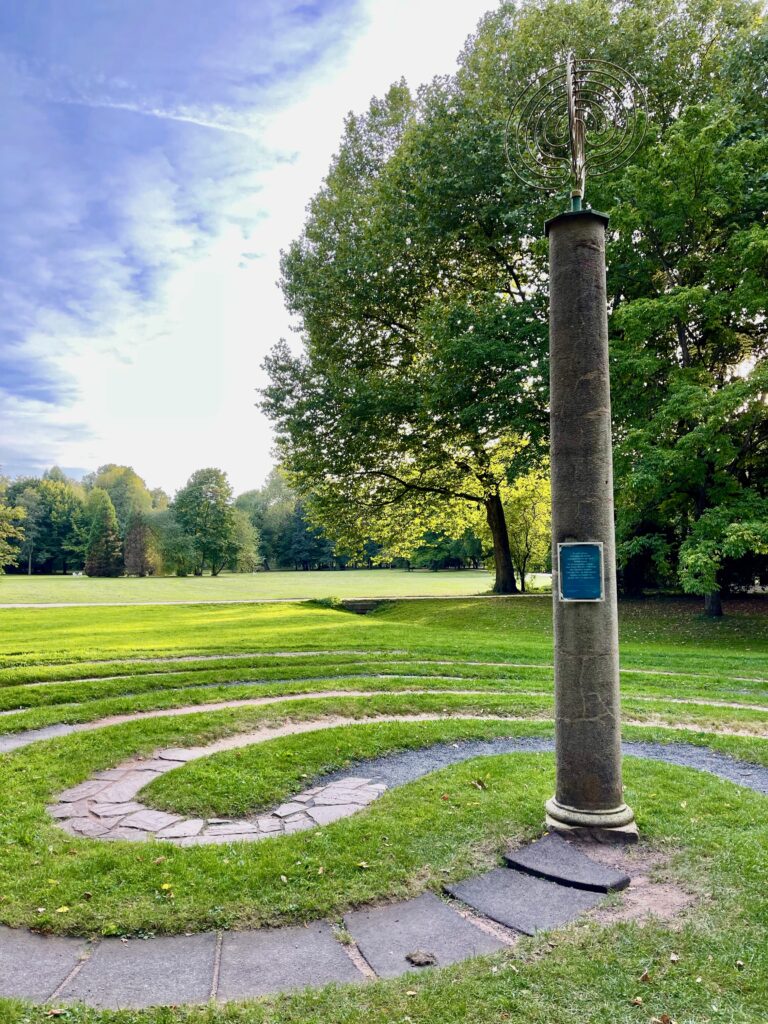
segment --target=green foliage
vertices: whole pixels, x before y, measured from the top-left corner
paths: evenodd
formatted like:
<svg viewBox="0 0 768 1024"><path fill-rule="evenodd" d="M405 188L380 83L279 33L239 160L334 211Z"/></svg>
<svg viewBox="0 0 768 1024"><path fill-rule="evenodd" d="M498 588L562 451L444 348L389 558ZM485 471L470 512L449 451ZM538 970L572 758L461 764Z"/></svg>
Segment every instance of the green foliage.
<svg viewBox="0 0 768 1024"><path fill-rule="evenodd" d="M124 541L124 558L125 570L128 575L133 575L142 577L155 574L160 567L161 561L157 545L157 538L150 525L148 518L143 512L133 510L129 516Z"/></svg>
<svg viewBox="0 0 768 1024"><path fill-rule="evenodd" d="M549 477L540 471L535 471L517 479L504 493L504 499L512 559L520 581L521 591L526 592L526 573L545 570L551 545L551 491Z"/></svg>
<svg viewBox="0 0 768 1024"><path fill-rule="evenodd" d="M289 540L291 524L297 500L295 494L289 486L282 469L278 466L271 471L263 487L239 495L235 501L235 506L246 513L259 537L259 551L265 569L273 569L290 565Z"/></svg>
<svg viewBox="0 0 768 1024"><path fill-rule="evenodd" d="M107 464L85 477L83 482L87 489L97 487L103 489L109 494L116 512L121 537L124 538L132 513L148 513L154 506L153 497L148 490L143 479L136 474L132 467L113 464Z"/></svg>
<svg viewBox="0 0 768 1024"><path fill-rule="evenodd" d="M30 570L34 567L50 572L60 569L64 573L71 562L82 565L87 537L87 526L84 522L84 504L82 488L67 479L56 467L41 478L22 477L14 480L8 489L9 500L25 509L29 520L29 531L25 537L23 554Z"/></svg>
<svg viewBox="0 0 768 1024"><path fill-rule="evenodd" d="M487 509L498 541L497 590L513 587L499 491L520 453L532 458L536 445L520 445L519 436L542 437L541 371L531 372L533 350L543 365L544 330L522 289L526 270L511 268L489 241L480 258L460 238L460 226L449 237L435 220L430 169L436 147L448 147L457 127L436 115L433 121L413 117L414 103L402 84L393 87L383 100L374 100L366 116L348 119L340 153L312 206L303 237L284 255L283 286L289 308L300 316L306 338L305 356L294 358L286 345L278 345L267 362L272 382L265 392L264 407L276 422L281 453L313 516L333 538L351 547L367 536L385 544L415 545L426 528L439 529L465 503ZM429 101L443 109L454 100L451 91L436 88Z"/></svg>
<svg viewBox="0 0 768 1024"><path fill-rule="evenodd" d="M225 473L215 468L200 469L193 473L185 487L177 492L171 507L178 524L191 540L195 554L194 573L201 576L205 566L209 567L212 575L216 576L237 554L235 535L235 521L232 498L232 490Z"/></svg>
<svg viewBox="0 0 768 1024"><path fill-rule="evenodd" d="M510 102L538 72L568 51L610 59L634 72L648 93L649 131L631 166L589 181L589 201L612 215L608 249L620 553L629 589L655 581L704 586L704 577L684 545L700 515L724 502L742 502L741 491L764 497L767 477L764 365L767 338L768 248L764 214L768 204L765 59L768 47L760 6L747 0L549 1L503 6L486 17L462 54L458 75L437 79L412 98L401 82L364 115L348 119L339 153L310 209L304 232L283 257L283 291L304 335L302 356L278 345L266 363L271 379L263 404L276 425L282 456L315 521L350 549L367 535L402 555L426 529L458 537L462 503L486 509L497 570L507 560L504 488L543 460L546 437L546 248L540 225L564 203L524 186L506 165L503 142ZM759 571L759 531L742 536L739 574ZM726 544L716 573L718 586L728 584L736 569ZM724 433L723 445L702 435L697 416Z"/></svg>
<svg viewBox="0 0 768 1024"><path fill-rule="evenodd" d="M6 567L17 565L19 557L19 545L24 539L24 522L27 515L23 506L12 506L6 505L0 492L0 575Z"/></svg>
<svg viewBox="0 0 768 1024"><path fill-rule="evenodd" d="M88 539L85 558L85 572L87 576L104 577L119 576L123 570L122 550L116 513L108 492L95 486L90 492L87 500L86 513L89 523Z"/></svg>
<svg viewBox="0 0 768 1024"><path fill-rule="evenodd" d="M152 513L149 521L156 540L163 573L179 576L185 576L193 572L197 564L197 556L192 536L186 533L170 508Z"/></svg>
<svg viewBox="0 0 768 1024"><path fill-rule="evenodd" d="M242 572L255 572L259 564L259 537L258 532L246 512L236 506L233 510L233 531L232 536L233 552L229 566L233 571Z"/></svg>

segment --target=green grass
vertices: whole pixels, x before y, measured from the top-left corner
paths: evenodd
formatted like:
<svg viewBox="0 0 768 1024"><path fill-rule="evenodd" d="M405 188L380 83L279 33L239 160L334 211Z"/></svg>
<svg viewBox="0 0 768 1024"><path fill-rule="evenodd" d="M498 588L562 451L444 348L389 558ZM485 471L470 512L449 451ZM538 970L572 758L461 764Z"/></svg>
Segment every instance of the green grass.
<svg viewBox="0 0 768 1024"><path fill-rule="evenodd" d="M46 817L45 807L57 792L130 755L178 743L203 743L222 735L279 720L273 708L202 714L189 721L162 719L113 727L95 734L64 738L4 756L0 820L4 844L0 876L0 912L5 923L73 934L174 932L283 923L337 914L352 905L377 899L409 895L494 862L506 837L530 838L540 829L543 802L553 788L553 758L549 755L515 755L482 759L451 767L393 791L353 816L313 832L253 843L183 849L156 842L138 845L72 839ZM152 784L164 806L191 813L215 809L220 795L224 813L239 813L270 806L308 784L308 779L362 757L436 742L491 736L552 733L539 723L449 721L365 724L270 741L262 747L233 751L181 769ZM768 799L688 770L628 762L627 787L648 840L696 841L691 819L716 819L736 807L767 823ZM689 789L695 797L682 815L678 804ZM292 717L316 717L317 707L292 711ZM162 899L162 885L168 883L174 896ZM481 776L487 788L479 791L471 782ZM221 767L230 777L217 782Z"/></svg>
<svg viewBox="0 0 768 1024"><path fill-rule="evenodd" d="M401 602L364 617L312 605L207 605L0 610L0 712L0 734L51 723L96 721L108 715L197 705L191 716L148 718L39 743L0 758L0 922L65 934L145 934L337 918L347 907L414 894L495 864L506 839L527 839L540 832L543 800L553 792L553 758L549 755L508 755L465 762L393 790L351 817L310 832L255 843L187 848L74 839L58 829L44 810L57 792L131 756L171 745L207 743L225 734L335 714L355 719L381 714L496 714L522 720L364 723L278 739L201 759L159 778L141 796L154 805L186 813L242 814L273 806L323 773L390 750L479 736L552 735L552 651L550 598ZM69 1008L71 1024L278 1024L387 1024L648 1022L666 1013L680 1024L758 1024L768 1002L768 799L705 774L627 758L624 781L646 842L671 854L669 878L705 897L680 926L627 924L603 928L584 919L570 930L521 943L513 952L395 981L297 994L240 1006L114 1014ZM624 726L624 737L700 745L768 765L768 713L748 708L674 703L681 698L768 706L768 600L731 601L721 623L703 620L697 600L625 602L621 607L624 718L645 724ZM0 1021L45 1024L44 1011L0 1000ZM213 711L205 703L294 694L296 702ZM120 583L220 584L206 581L102 581ZM684 733L670 727L682 722L698 730ZM648 967L651 983L637 980Z"/></svg>
<svg viewBox="0 0 768 1024"><path fill-rule="evenodd" d="M400 602L365 616L308 605L246 605L113 608L9 609L0 611L0 667L144 657L243 652L364 650L408 651L411 656L452 657L550 664L552 659L551 598L546 596L507 599ZM624 602L619 605L623 666L711 676L760 676L768 680L768 598L732 602L727 616L716 622L702 618L698 601L681 600Z"/></svg>
<svg viewBox="0 0 768 1024"><path fill-rule="evenodd" d="M433 571L378 570L310 571L275 571L252 574L223 574L217 577L164 577L103 579L67 576L31 576L17 575L0 577L0 604L80 604L259 601L280 599L365 598L387 598L409 596L460 596L486 593L492 588L493 576L485 570ZM532 582L543 583L549 577L535 577Z"/></svg>

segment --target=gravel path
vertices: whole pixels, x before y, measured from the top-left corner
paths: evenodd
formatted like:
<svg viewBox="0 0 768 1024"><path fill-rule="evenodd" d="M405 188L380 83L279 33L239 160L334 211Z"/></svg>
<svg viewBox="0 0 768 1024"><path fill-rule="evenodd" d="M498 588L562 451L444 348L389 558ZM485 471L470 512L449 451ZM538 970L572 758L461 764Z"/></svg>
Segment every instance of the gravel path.
<svg viewBox="0 0 768 1024"><path fill-rule="evenodd" d="M323 777L323 782L335 782L351 771L362 774L390 787L402 785L445 767L476 757L512 753L554 753L554 740L533 738L505 738L437 744L430 747L396 753L379 758L356 762L345 770ZM768 795L768 768L743 761L707 748L681 743L666 744L630 741L622 744L623 754L708 772L720 778L746 787L764 795Z"/></svg>

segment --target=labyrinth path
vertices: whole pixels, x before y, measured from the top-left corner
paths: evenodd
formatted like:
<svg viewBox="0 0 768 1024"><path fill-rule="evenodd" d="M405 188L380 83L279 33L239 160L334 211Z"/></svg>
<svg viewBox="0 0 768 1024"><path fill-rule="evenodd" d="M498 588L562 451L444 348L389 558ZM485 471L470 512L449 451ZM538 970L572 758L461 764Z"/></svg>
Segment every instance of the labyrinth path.
<svg viewBox="0 0 768 1024"><path fill-rule="evenodd" d="M0 669L0 761L5 762L10 791L3 796L2 822L12 846L24 839L24 887L0 907L0 994L41 1001L83 1000L98 1007L226 1000L333 981L362 981L420 969L412 955L428 952L427 964L441 965L508 948L522 935L560 926L601 909L608 881L596 890L513 866L476 870L436 848L433 872L414 885L407 872L386 881L386 851L390 832L397 833L398 807L417 814L420 798L436 809L416 820L427 837L431 815L444 814L447 829L479 838L485 829L499 850L499 832L481 819L491 805L483 790L504 784L513 792L518 765L529 780L552 770L552 669L547 664L414 655L405 650L284 651L108 660ZM653 772L699 770L740 787L732 792L768 795L768 679L717 672L684 675L661 667L623 672L625 754L659 766ZM264 892L245 885L226 895L226 910L207 906L204 895L222 887L213 871L263 877ZM634 873L632 852L592 851L588 872ZM648 882L619 897L641 916ZM332 888L348 846L360 863L342 865L355 881ZM498 909L498 886L520 886L520 901ZM95 864L114 875L116 891L101 891ZM294 903L287 898L294 875L311 863ZM128 879L137 887L132 908L119 896ZM467 791L487 810L472 813ZM149 935L126 942L109 934ZM8 879L22 862L11 855ZM181 878L195 895L185 900Z"/></svg>

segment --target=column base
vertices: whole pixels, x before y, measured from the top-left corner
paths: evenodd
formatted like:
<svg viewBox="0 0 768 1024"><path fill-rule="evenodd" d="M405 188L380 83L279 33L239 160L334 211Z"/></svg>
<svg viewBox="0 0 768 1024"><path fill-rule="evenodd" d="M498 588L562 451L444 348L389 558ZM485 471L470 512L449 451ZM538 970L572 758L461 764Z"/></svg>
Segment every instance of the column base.
<svg viewBox="0 0 768 1024"><path fill-rule="evenodd" d="M549 830L575 835L581 835L603 842L634 843L638 841L639 834L632 809L625 804L613 809L602 811L586 811L560 804L554 796L546 804L546 826Z"/></svg>

